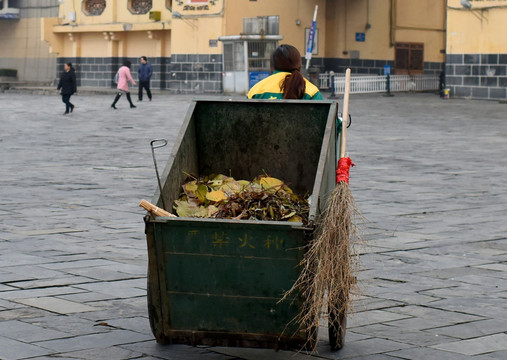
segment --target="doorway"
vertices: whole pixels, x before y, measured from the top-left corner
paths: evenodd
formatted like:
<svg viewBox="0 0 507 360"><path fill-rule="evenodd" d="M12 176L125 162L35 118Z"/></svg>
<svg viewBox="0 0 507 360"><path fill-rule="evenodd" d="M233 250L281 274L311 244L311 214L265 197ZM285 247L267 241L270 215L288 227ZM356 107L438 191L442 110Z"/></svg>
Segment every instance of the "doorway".
<svg viewBox="0 0 507 360"><path fill-rule="evenodd" d="M423 74L424 70L424 43L395 43L395 74L399 74L402 75L406 74L410 75Z"/></svg>

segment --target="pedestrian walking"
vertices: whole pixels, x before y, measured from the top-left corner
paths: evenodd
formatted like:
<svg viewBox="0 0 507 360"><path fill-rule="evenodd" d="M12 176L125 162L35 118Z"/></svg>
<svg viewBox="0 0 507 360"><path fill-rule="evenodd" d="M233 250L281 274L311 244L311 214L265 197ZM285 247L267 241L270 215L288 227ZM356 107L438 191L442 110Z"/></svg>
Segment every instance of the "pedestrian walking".
<svg viewBox="0 0 507 360"><path fill-rule="evenodd" d="M322 100L323 98L318 88L305 78L301 73L302 62L300 53L293 45L282 44L273 52L271 60L273 71L272 75L260 81L251 88L247 95L249 99L295 99Z"/></svg>
<svg viewBox="0 0 507 360"><path fill-rule="evenodd" d="M150 102L152 99L152 94L150 90L150 80L153 72L151 64L147 60L147 56L141 56L141 63L138 69L138 77L139 85L138 100L142 102L143 96L143 88L145 89Z"/></svg>
<svg viewBox="0 0 507 360"><path fill-rule="evenodd" d="M128 82L135 86L136 84L132 77L130 72L131 62L126 59L123 64L118 71L118 79L117 86L118 92L111 106L112 109L117 109L115 105L123 94L125 93L128 101L130 104L130 108L137 108L132 102L130 94L128 87Z"/></svg>
<svg viewBox="0 0 507 360"><path fill-rule="evenodd" d="M66 104L66 109L63 115L66 115L73 111L75 107L70 101L72 95L77 92L76 77L74 68L72 67L72 63L69 62L64 64L64 70L61 74L57 90L61 90L62 102Z"/></svg>

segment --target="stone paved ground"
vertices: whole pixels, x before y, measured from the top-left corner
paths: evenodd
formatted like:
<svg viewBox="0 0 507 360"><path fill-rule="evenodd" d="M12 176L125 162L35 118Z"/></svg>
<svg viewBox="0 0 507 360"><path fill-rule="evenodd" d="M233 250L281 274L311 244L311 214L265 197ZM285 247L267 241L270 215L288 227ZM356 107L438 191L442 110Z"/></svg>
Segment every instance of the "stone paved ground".
<svg viewBox="0 0 507 360"><path fill-rule="evenodd" d="M258 349L218 348L194 348L182 345L162 346L155 344L149 328L145 294L147 256L140 198L152 198L156 185L149 140L163 136L173 143L191 98L158 94L151 103L142 102L135 111L128 109L123 98L117 112L108 108L113 95L73 96L77 108L71 116L62 116L63 106L58 96L10 93L0 95L0 359L304 359L309 355ZM351 97L351 106L354 122L349 132L349 153L357 166L351 170L351 189L361 210L369 221L365 233L369 245L363 249L360 282L364 293L349 320L346 345L340 352L329 352L325 333L314 357L333 359L507 359L507 105L493 102L456 100L443 101L433 94L399 94L391 98L376 95ZM163 167L170 151L170 146L156 152Z"/></svg>

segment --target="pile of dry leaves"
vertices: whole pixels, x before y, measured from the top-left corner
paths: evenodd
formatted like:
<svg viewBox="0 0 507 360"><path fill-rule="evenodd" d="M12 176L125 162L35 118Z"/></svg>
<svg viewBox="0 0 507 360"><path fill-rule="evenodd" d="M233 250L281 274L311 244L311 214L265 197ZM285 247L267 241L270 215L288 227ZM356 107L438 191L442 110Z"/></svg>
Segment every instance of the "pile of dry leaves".
<svg viewBox="0 0 507 360"><path fill-rule="evenodd" d="M300 222L307 225L309 209L307 198L294 194L290 187L281 180L265 175L258 176L253 181L237 180L231 177L220 174L197 178L190 176L182 186L183 192L178 200L174 201L174 208L178 216L183 217L262 220Z"/></svg>

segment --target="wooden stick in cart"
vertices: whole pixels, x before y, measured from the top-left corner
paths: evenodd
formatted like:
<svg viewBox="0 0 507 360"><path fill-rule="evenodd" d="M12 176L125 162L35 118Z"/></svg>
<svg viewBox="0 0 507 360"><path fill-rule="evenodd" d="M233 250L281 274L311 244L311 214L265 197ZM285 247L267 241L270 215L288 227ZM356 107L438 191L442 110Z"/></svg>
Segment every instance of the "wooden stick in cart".
<svg viewBox="0 0 507 360"><path fill-rule="evenodd" d="M345 84L345 88L343 104L342 125L341 135L340 140L340 147L339 158L346 157L346 143L347 129L349 118L349 104L350 86L350 82L351 72L350 68L347 68L346 71Z"/></svg>
<svg viewBox="0 0 507 360"><path fill-rule="evenodd" d="M156 216L167 217L176 217L175 215L168 212L143 199L139 205L141 207L150 212L154 215Z"/></svg>

